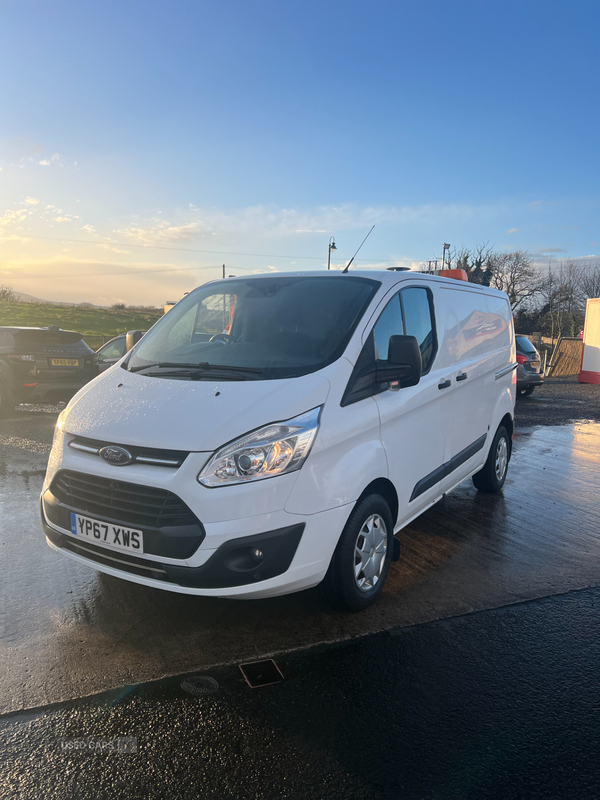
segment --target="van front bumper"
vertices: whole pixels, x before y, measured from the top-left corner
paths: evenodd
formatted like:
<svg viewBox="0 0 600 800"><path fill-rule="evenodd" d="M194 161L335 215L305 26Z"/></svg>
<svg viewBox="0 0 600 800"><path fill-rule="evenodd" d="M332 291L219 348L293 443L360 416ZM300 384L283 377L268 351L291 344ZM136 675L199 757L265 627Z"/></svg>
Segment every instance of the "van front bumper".
<svg viewBox="0 0 600 800"><path fill-rule="evenodd" d="M101 547L78 539L46 517L47 504L42 497L41 510L42 525L49 545L76 561L113 576L161 589L187 594L226 597L262 598L285 594L309 588L321 582L327 570L340 533L352 507L345 506L305 517L280 512L249 520L206 525L207 541L197 549L193 557L184 560L151 555L143 557ZM211 539L222 542L214 549L205 549ZM263 524L263 530L249 535L238 535L250 529L255 530ZM268 522L287 523L267 530ZM225 535L226 528L230 531L230 539Z"/></svg>

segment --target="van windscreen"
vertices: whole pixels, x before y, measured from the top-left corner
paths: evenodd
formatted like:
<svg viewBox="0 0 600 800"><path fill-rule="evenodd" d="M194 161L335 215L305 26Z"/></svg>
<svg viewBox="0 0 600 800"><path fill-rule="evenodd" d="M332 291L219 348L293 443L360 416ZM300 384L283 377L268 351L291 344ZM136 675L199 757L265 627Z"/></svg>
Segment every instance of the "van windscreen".
<svg viewBox="0 0 600 800"><path fill-rule="evenodd" d="M233 375L236 367L247 372L248 377L267 379L294 377L316 371L339 358L345 349L357 325L380 285L378 281L352 276L284 276L218 281L199 288L177 303L139 343L127 363L127 368L136 372L162 363L174 369L178 365L202 365L208 372L211 366L229 369ZM160 377L160 369L152 373Z"/></svg>

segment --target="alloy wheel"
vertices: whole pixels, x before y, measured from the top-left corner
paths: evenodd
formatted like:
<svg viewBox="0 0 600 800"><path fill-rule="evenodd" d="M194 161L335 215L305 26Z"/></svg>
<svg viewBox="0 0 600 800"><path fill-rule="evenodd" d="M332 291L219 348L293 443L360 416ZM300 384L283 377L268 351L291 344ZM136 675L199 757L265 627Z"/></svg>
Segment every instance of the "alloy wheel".
<svg viewBox="0 0 600 800"><path fill-rule="evenodd" d="M361 528L356 541L355 546L354 574L357 587L364 592L371 591L377 584L381 577L384 568L388 534L384 520L376 513L367 518Z"/></svg>
<svg viewBox="0 0 600 800"><path fill-rule="evenodd" d="M508 444L505 437L501 436L498 442L495 461L495 471L497 479L500 483L503 481L506 471L508 463Z"/></svg>

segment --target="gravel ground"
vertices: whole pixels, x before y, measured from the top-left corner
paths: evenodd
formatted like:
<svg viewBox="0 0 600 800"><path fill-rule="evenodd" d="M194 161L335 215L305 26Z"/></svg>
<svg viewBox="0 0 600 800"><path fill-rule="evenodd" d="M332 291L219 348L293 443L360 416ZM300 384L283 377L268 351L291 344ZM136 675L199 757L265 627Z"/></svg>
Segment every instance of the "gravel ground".
<svg viewBox="0 0 600 800"><path fill-rule="evenodd" d="M517 426L541 425L560 425L575 421L591 420L600 422L600 385L579 383L576 376L553 377L546 378L543 386L537 387L529 397L518 397L516 405L516 420Z"/></svg>

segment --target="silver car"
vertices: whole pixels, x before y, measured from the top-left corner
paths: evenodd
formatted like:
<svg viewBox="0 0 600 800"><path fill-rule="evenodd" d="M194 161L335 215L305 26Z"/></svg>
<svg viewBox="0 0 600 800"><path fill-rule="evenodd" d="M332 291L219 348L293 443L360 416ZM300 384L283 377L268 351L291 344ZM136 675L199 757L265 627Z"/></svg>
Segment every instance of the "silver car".
<svg viewBox="0 0 600 800"><path fill-rule="evenodd" d="M518 364L517 371L517 392L518 396L526 396L531 395L535 388L542 385L544 381L544 375L541 368L541 361L540 354L528 338L522 335L516 335L516 359Z"/></svg>

